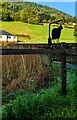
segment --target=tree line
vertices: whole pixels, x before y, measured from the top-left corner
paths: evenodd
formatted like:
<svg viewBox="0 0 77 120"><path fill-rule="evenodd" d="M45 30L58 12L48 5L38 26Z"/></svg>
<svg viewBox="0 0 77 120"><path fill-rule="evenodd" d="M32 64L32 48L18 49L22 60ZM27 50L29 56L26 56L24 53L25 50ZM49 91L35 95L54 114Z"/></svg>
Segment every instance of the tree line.
<svg viewBox="0 0 77 120"><path fill-rule="evenodd" d="M3 13L1 14L0 15L0 20L5 21L21 21L27 23L37 24L42 23L46 23L46 22L48 23L54 20L59 19L63 17L65 18L65 22L69 23L70 22L77 22L77 17L75 16L73 17L67 14L65 14L65 13L53 8L51 8L47 6L45 6L38 4L30 2L11 2L13 3L9 2L1 2L0 5L0 13Z"/></svg>

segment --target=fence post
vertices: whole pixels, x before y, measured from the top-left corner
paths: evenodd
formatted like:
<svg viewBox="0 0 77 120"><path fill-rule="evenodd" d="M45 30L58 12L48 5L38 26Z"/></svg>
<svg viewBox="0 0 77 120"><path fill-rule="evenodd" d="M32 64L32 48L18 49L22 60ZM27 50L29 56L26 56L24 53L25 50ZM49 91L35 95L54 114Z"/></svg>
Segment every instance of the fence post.
<svg viewBox="0 0 77 120"><path fill-rule="evenodd" d="M62 51L61 57L61 61L62 73L62 95L66 95L66 49L65 51L66 47L66 44L64 42L61 47L63 52Z"/></svg>

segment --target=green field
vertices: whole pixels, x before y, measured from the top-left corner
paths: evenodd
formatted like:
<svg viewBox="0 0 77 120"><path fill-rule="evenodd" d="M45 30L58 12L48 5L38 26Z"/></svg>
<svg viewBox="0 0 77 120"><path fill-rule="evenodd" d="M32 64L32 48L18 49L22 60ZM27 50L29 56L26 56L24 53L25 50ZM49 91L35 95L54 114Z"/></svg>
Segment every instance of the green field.
<svg viewBox="0 0 77 120"><path fill-rule="evenodd" d="M0 29L6 30L7 31L15 35L18 35L18 40L19 40L25 43L47 43L48 41L48 25L37 25L24 23L20 22L14 22L16 21L12 22L0 22ZM62 31L61 36L59 41L62 42L72 43L70 42L74 43L75 42L75 38L73 34L74 30L75 29L64 28ZM28 37L24 37L20 35L29 35L30 36L30 40ZM51 26L51 31L53 28L53 26ZM1 27L2 24L2 29Z"/></svg>

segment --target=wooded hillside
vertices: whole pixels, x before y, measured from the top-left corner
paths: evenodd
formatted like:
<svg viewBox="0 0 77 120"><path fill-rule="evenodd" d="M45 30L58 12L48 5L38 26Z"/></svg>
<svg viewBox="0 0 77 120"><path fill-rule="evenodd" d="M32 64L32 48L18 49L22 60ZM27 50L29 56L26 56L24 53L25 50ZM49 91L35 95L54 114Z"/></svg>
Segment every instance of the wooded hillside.
<svg viewBox="0 0 77 120"><path fill-rule="evenodd" d="M37 24L46 22L48 23L56 19L59 19L63 17L65 18L65 22L76 22L77 20L77 18L75 17L73 17L63 12L53 8L46 6L45 6L31 2L0 2L0 11L3 13L0 15L0 19L3 21L12 21L10 20L16 21L20 21L28 23L32 23Z"/></svg>

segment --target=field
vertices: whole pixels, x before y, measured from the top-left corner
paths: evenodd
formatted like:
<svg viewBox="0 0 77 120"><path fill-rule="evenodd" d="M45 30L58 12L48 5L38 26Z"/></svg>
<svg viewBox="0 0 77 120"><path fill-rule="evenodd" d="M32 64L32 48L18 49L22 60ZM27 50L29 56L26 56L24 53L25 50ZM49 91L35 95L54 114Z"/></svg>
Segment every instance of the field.
<svg viewBox="0 0 77 120"><path fill-rule="evenodd" d="M23 42L26 43L48 43L48 25L36 25L30 24L19 22L0 22L1 26L2 24L2 29L0 25L0 29L6 30L7 31L15 35L18 35L18 40ZM71 43L69 42L73 43L75 42L74 31L74 29L66 28L65 27L62 31L60 40L58 41L63 42L64 42ZM52 29L55 27L51 26L51 32L52 30Z"/></svg>

